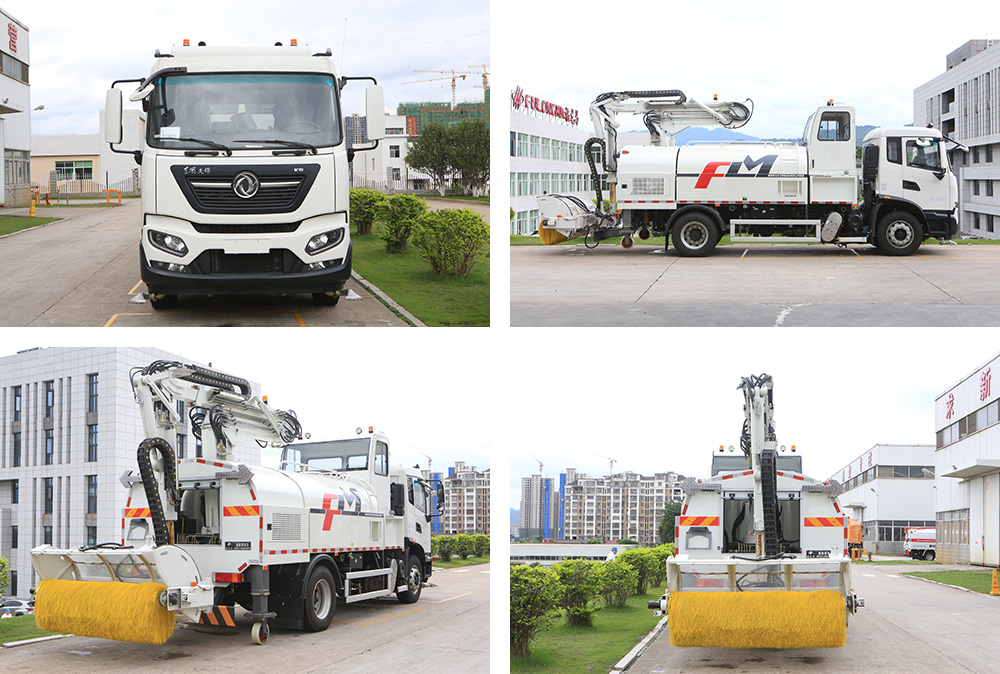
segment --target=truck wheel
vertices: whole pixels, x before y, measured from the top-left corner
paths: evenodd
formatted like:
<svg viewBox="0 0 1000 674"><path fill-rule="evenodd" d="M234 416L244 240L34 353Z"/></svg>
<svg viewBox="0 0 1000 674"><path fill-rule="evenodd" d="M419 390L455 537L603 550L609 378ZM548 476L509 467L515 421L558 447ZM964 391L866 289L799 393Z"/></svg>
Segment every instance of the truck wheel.
<svg viewBox="0 0 1000 674"><path fill-rule="evenodd" d="M927 550L924 554L922 558L927 561L934 561L935 557L935 551L931 550Z"/></svg>
<svg viewBox="0 0 1000 674"><path fill-rule="evenodd" d="M312 295L315 304L322 306L335 306L339 302L340 296L339 294L329 295L325 293L313 293Z"/></svg>
<svg viewBox="0 0 1000 674"><path fill-rule="evenodd" d="M678 254L684 257L704 257L711 253L719 241L719 237L716 225L707 215L700 213L693 213L688 215L681 216L672 229L671 240Z"/></svg>
<svg viewBox="0 0 1000 674"><path fill-rule="evenodd" d="M305 623L310 631L318 632L327 629L331 622L334 614L336 602L336 595L333 577L329 569L324 566L316 565L311 573L306 586L305 604Z"/></svg>
<svg viewBox="0 0 1000 674"><path fill-rule="evenodd" d="M414 555L409 555L409 562L407 567L406 580L407 589L401 592L397 592L397 599L402 603L407 604L414 603L419 599L422 589L422 582L423 578L419 559Z"/></svg>
<svg viewBox="0 0 1000 674"><path fill-rule="evenodd" d="M157 310L168 309L175 307L178 297L176 294L153 294L150 299L151 307Z"/></svg>
<svg viewBox="0 0 1000 674"><path fill-rule="evenodd" d="M911 255L919 248L923 239L921 225L914 216L903 211L896 211L888 214L880 220L876 233L876 242L879 249L888 256L900 256Z"/></svg>

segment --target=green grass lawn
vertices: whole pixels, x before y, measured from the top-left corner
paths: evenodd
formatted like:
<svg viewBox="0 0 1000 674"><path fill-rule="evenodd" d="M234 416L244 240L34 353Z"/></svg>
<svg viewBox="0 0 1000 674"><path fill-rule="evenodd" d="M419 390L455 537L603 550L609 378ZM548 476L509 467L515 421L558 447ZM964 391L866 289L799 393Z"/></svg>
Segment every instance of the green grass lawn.
<svg viewBox="0 0 1000 674"><path fill-rule="evenodd" d="M647 601L659 599L663 592L663 587L649 590L646 595L630 597L624 609L616 609L603 606L594 616L594 625L588 628L568 627L562 614L553 621L553 626L538 635L531 645L531 655L527 657L510 657L510 673L567 674L585 672L607 672L637 644L660 621L647 606Z"/></svg>
<svg viewBox="0 0 1000 674"><path fill-rule="evenodd" d="M444 199L463 201L475 201L479 202L490 203L490 199L489 195L476 197L456 195L441 196L436 194L426 194L422 195L417 195L423 198Z"/></svg>
<svg viewBox="0 0 1000 674"><path fill-rule="evenodd" d="M950 570L946 571L908 572L901 574L923 578L941 583L962 587L980 593L989 594L992 587L992 570Z"/></svg>
<svg viewBox="0 0 1000 674"><path fill-rule="evenodd" d="M490 261L488 251L481 255L466 277L433 274L429 263L421 257L420 251L411 246L406 253L391 256L385 252L385 244L373 234L360 236L352 232L354 244L353 257L353 268L362 276L378 287L399 304L429 326L489 326Z"/></svg>
<svg viewBox="0 0 1000 674"><path fill-rule="evenodd" d="M52 222L59 218L54 218L21 216L0 216L0 235L4 235Z"/></svg>
<svg viewBox="0 0 1000 674"><path fill-rule="evenodd" d="M0 644L4 644L12 642L30 639L52 635L59 633L42 630L37 627L35 621L35 616L31 614L0 620Z"/></svg>
<svg viewBox="0 0 1000 674"><path fill-rule="evenodd" d="M933 561L914 560L908 559L901 559L897 560L876 560L871 562L864 560L853 562L857 564L868 565L896 565L903 564L907 565L920 564L940 564L939 562Z"/></svg>
<svg viewBox="0 0 1000 674"><path fill-rule="evenodd" d="M486 564L490 562L490 554L482 556L473 556L463 560L459 557L455 556L450 560L446 562L439 560L434 560L433 565L435 568L448 569L481 564Z"/></svg>

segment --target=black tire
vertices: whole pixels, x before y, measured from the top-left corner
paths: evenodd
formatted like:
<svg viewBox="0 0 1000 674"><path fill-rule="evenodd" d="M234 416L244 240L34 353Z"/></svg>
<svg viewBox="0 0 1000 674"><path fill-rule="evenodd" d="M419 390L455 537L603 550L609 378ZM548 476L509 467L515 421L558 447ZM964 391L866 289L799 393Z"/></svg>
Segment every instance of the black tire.
<svg viewBox="0 0 1000 674"><path fill-rule="evenodd" d="M325 293L313 293L312 295L315 304L322 306L335 306L339 302L340 296L339 294L329 295Z"/></svg>
<svg viewBox="0 0 1000 674"><path fill-rule="evenodd" d="M914 254L923 241L923 234L921 224L913 215L903 211L893 211L880 219L876 232L876 245L885 254L891 256L904 256Z"/></svg>
<svg viewBox="0 0 1000 674"><path fill-rule="evenodd" d="M936 555L934 550L928 550L922 555L922 559L926 561L934 561Z"/></svg>
<svg viewBox="0 0 1000 674"><path fill-rule="evenodd" d="M685 257L703 257L709 255L714 249L718 243L720 238L717 225L710 216L704 213L690 213L679 217L671 231L671 242L679 255Z"/></svg>
<svg viewBox="0 0 1000 674"><path fill-rule="evenodd" d="M153 294L150 299L150 303L153 309L157 310L170 309L175 307L177 302L178 296L174 294Z"/></svg>
<svg viewBox="0 0 1000 674"><path fill-rule="evenodd" d="M405 578L407 589L401 592L397 591L396 596L401 603L410 604L417 602L420 596L422 589L423 576L421 568L420 561L416 555L410 554L408 557L408 561Z"/></svg>
<svg viewBox="0 0 1000 674"><path fill-rule="evenodd" d="M336 587L333 576L326 566L316 565L310 574L306 587L306 591L304 599L305 626L311 631L316 632L326 630L331 622L335 611L337 596Z"/></svg>

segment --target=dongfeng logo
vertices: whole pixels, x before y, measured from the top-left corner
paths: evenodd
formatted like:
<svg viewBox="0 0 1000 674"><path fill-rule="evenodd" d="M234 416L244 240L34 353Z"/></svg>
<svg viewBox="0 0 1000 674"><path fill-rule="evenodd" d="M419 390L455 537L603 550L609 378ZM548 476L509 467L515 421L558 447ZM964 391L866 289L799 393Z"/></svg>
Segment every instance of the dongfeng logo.
<svg viewBox="0 0 1000 674"><path fill-rule="evenodd" d="M259 181L256 175L250 172L242 172L236 175L232 183L232 187L235 194L239 197L245 199L253 197L257 192L259 188Z"/></svg>

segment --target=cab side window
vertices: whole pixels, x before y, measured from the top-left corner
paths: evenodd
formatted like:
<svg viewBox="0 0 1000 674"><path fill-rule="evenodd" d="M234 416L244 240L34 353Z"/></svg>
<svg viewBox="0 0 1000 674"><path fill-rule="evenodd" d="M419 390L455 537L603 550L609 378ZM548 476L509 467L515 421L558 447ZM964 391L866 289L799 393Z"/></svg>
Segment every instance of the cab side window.
<svg viewBox="0 0 1000 674"><path fill-rule="evenodd" d="M818 135L818 140L823 141L847 141L851 139L850 126L850 113L843 111L828 111L822 113Z"/></svg>
<svg viewBox="0 0 1000 674"><path fill-rule="evenodd" d="M887 161L891 163L902 164L902 145L900 137L888 137L886 140L886 147Z"/></svg>
<svg viewBox="0 0 1000 674"><path fill-rule="evenodd" d="M934 170L941 168L939 145L937 141L915 140L907 140L906 147L907 166L918 168Z"/></svg>
<svg viewBox="0 0 1000 674"><path fill-rule="evenodd" d="M376 443L376 448L374 466L375 475L388 476L388 447L386 443L380 441Z"/></svg>

